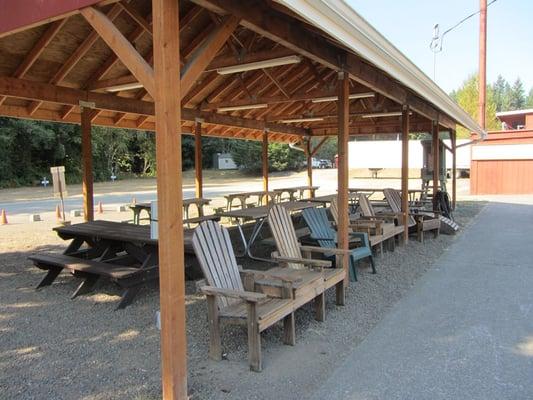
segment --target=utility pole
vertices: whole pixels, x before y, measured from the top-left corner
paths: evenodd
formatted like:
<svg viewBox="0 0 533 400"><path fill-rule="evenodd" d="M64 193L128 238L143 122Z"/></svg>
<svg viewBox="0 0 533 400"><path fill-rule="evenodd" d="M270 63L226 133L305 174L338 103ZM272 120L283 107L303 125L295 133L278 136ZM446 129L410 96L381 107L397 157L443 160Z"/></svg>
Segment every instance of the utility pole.
<svg viewBox="0 0 533 400"><path fill-rule="evenodd" d="M480 0L480 17L479 40L479 74L478 78L479 88L478 113L478 120L482 129L485 129L486 99L486 48L487 26L487 0Z"/></svg>

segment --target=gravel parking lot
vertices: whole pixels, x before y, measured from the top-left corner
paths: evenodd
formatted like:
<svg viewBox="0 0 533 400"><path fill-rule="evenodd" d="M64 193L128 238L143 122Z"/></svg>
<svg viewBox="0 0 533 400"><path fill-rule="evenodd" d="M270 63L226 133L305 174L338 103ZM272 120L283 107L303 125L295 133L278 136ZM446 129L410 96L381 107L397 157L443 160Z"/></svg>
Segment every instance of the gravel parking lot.
<svg viewBox="0 0 533 400"><path fill-rule="evenodd" d="M43 276L43 272L32 266L26 257L32 253L61 251L66 244L50 231L54 223L42 222L29 226L15 224L2 227L0 273L0 399L7 399L155 399L160 397L159 333L154 324L158 301L157 285L153 284L141 291L131 306L121 311L114 311L119 297L119 289L103 281L92 295L69 299L79 281L65 273L52 286L39 291L33 289ZM192 399L287 399L306 398L321 382L321 377L341 361L349 350L358 345L392 306L454 241L460 239L460 235L426 239L424 245L413 240L378 259L378 274L373 276L367 268L361 268L359 281L348 289L346 307L335 307L333 289L328 297L326 322L320 323L314 320L311 305L297 311L297 344L293 348L281 344L281 327L274 327L263 333L264 371L258 374L248 371L245 328L229 327L224 330L223 345L227 358L219 363L207 359L208 339L205 299L195 292L195 282L187 282L187 328L190 394ZM461 202L455 215L458 222L464 227L485 206L482 202ZM260 250L268 254L271 249L265 246Z"/></svg>

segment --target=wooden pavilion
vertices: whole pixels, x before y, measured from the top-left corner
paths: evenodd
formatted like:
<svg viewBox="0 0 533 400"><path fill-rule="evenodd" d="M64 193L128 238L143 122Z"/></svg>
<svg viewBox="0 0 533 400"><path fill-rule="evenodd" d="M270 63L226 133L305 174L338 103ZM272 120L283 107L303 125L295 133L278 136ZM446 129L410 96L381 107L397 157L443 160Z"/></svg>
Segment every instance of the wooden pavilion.
<svg viewBox="0 0 533 400"><path fill-rule="evenodd" d="M187 399L186 339L185 334L181 167L181 134L194 134L196 139L196 165L201 166L201 136L262 140L264 187L268 189L268 169L266 149L269 142L290 143L304 148L309 161L321 143L331 136L338 136L338 204L341 209L348 207L348 174L347 143L351 135L401 132L403 140L402 189L406 193L408 180L408 132L431 132L436 147L442 134L452 138L451 152L455 154L455 127L459 124L480 135L485 135L481 128L435 84L343 1L326 0L78 0L0 0L0 115L81 124L82 138L84 211L87 221L93 218L93 185L91 151L91 125L97 125L156 131L157 146L159 222L160 297L162 317L161 346L163 397L169 399ZM340 247L347 248L348 222L345 215L339 222ZM196 169L197 195L202 196L202 167ZM308 161L308 180L312 184L312 172ZM312 138L321 138L317 147L312 146ZM403 211L407 210L407 196L403 196ZM452 196L455 204L455 177Z"/></svg>

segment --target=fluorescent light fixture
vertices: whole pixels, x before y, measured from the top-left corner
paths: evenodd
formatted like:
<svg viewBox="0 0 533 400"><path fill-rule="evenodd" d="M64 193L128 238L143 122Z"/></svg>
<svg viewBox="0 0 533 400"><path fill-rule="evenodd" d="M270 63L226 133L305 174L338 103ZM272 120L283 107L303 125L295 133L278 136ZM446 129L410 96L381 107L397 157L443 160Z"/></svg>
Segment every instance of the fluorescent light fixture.
<svg viewBox="0 0 533 400"><path fill-rule="evenodd" d="M311 122L322 121L325 119L321 117L310 117L308 118L299 118L282 120L279 122L284 123L292 123Z"/></svg>
<svg viewBox="0 0 533 400"><path fill-rule="evenodd" d="M269 104L250 104L250 105L230 106L225 107L221 107L216 110L219 112L226 112L243 110L267 108Z"/></svg>
<svg viewBox="0 0 533 400"><path fill-rule="evenodd" d="M106 91L111 92L121 92L119 91L138 89L143 87L144 86L140 83L134 82L136 83L131 83L113 86L106 89Z"/></svg>
<svg viewBox="0 0 533 400"><path fill-rule="evenodd" d="M273 67L297 63L301 62L301 57L295 55L283 57L267 60L243 64L224 67L217 69L217 72L222 75L230 74L247 71Z"/></svg>
<svg viewBox="0 0 533 400"><path fill-rule="evenodd" d="M362 118L371 118L390 117L394 117L401 116L402 114L401 110L400 112L385 112L371 113L362 115Z"/></svg>
<svg viewBox="0 0 533 400"><path fill-rule="evenodd" d="M375 93L371 92L367 92L365 93L361 93L353 94L349 95L349 99L354 99L367 98L374 97ZM323 97L310 100L314 103L329 102L338 100L338 96L331 96L327 97Z"/></svg>

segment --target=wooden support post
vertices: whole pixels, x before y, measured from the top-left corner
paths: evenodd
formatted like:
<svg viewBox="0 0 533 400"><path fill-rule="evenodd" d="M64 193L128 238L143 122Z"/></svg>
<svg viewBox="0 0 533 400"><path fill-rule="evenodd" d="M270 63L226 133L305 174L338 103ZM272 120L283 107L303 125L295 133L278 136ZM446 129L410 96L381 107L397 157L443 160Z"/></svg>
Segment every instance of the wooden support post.
<svg viewBox="0 0 533 400"><path fill-rule="evenodd" d="M435 202L435 198L436 194L439 189L440 167L440 162L439 158L440 154L439 135L439 128L438 121L432 121L432 143L433 165L433 207L435 208L436 203Z"/></svg>
<svg viewBox="0 0 533 400"><path fill-rule="evenodd" d="M455 129L450 131L452 150L452 209L455 210L456 206L456 192L457 194L456 185L456 179L457 174L456 163L456 154L457 150L456 143L456 133Z"/></svg>
<svg viewBox="0 0 533 400"><path fill-rule="evenodd" d="M312 154L311 143L311 139L308 139L306 143L306 151L305 151L307 159L307 186L311 187L312 185L313 187L313 181L312 160Z"/></svg>
<svg viewBox="0 0 533 400"><path fill-rule="evenodd" d="M349 84L350 82L348 74L344 72L340 72L338 78L338 103L337 101L338 113L338 208L339 212L338 231L338 247L347 251L349 247L348 232L348 227L349 223L348 218L348 182L349 178L348 161L349 118ZM348 257L343 257L343 267L345 271L345 285L349 285Z"/></svg>
<svg viewBox="0 0 533 400"><path fill-rule="evenodd" d="M269 164L268 159L268 130L265 130L263 134L262 143L262 164L263 186L263 190L268 192L269 188L268 175ZM266 196L266 200L268 203L268 196Z"/></svg>
<svg viewBox="0 0 533 400"><path fill-rule="evenodd" d="M402 165L401 182L402 194L401 198L402 202L402 221L404 228L404 233L403 235L404 243L408 243L408 235L409 231L408 222L408 216L409 208L408 204L409 172L409 165L408 160L409 154L409 106L405 105L404 104L402 112Z"/></svg>
<svg viewBox="0 0 533 400"><path fill-rule="evenodd" d="M187 400L187 356L184 261L181 153L180 63L175 61L180 59L179 34L179 0L152 0L153 18L153 35L155 90L156 150L157 168L158 230L161 324L162 397L166 400Z"/></svg>
<svg viewBox="0 0 533 400"><path fill-rule="evenodd" d="M91 122L91 117L92 109L81 107L81 135L82 139L81 143L82 163L82 185L83 203L84 221L94 221L93 182L92 150L91 131L92 127Z"/></svg>
<svg viewBox="0 0 533 400"><path fill-rule="evenodd" d="M202 153L202 136L201 138L202 121L197 119L195 122L195 192L197 198L203 198L203 188Z"/></svg>

